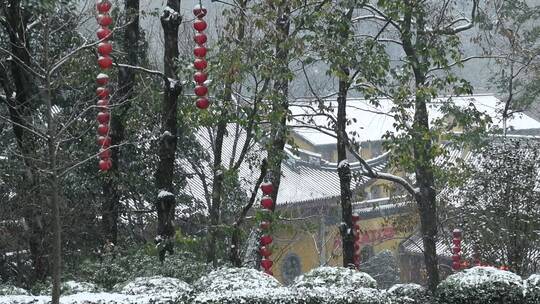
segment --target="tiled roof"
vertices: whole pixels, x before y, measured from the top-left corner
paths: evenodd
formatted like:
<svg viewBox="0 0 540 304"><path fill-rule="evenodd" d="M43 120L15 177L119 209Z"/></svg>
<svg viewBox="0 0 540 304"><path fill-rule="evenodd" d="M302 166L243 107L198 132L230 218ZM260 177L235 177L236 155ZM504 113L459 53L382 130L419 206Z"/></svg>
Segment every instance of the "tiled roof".
<svg viewBox="0 0 540 304"><path fill-rule="evenodd" d="M282 177L277 201L277 205L292 204L335 197L340 195L339 178L337 172L337 164L326 162L315 157L315 161L308 161L296 154L290 146L285 149L287 157L282 164ZM209 151L207 160L199 160L195 163L182 159L179 163L190 175L184 192L204 202L207 200L201 175L204 175L208 190L211 191L212 174L211 165L213 157L212 152L212 141L213 135L206 129L201 129L197 134L197 140L202 146L205 151ZM259 162L266 156L266 152L259 144L255 143L246 158L252 161L242 163L239 169L240 188L247 193L251 192L260 173L259 168ZM241 128L237 129L235 124L228 124L228 135L224 138L222 158L227 168L230 160L234 153L233 148L236 140L236 154L238 154L245 141L245 131ZM367 161L376 170L383 170L388 162L388 154ZM357 187L367 182L369 179L365 177L353 180L351 187ZM352 172L361 170L361 165L357 163L350 163ZM300 154L308 152L302 150Z"/></svg>

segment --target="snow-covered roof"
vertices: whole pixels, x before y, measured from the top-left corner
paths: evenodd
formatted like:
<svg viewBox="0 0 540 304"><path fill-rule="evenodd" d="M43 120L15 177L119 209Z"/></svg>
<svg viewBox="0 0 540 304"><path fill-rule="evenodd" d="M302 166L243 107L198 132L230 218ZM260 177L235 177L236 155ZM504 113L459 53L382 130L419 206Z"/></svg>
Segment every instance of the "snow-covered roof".
<svg viewBox="0 0 540 304"><path fill-rule="evenodd" d="M394 105L390 99L379 99L377 106L372 104L368 99L350 98L347 102L347 117L353 120L347 127L347 132L357 132L357 140L362 141L372 141L381 140L382 136L389 131L394 133L395 129L393 125L395 121L391 110ZM291 121L290 126L294 132L314 145L336 144L336 138L310 127L314 123L319 126L329 127L329 118L321 115L313 116L318 107L309 107L310 101L304 100L292 104L290 108L295 119ZM479 111L491 117L494 126L499 128L503 127L501 110L503 106L498 98L492 95L473 95L458 97L446 97L435 99L428 106L429 116L431 122L442 117L441 106L450 102L461 108L468 107L472 104ZM540 122L523 113L515 113L507 122L507 128L515 130L540 129ZM325 101L325 105L332 109L329 114L336 118L337 112L337 103L335 99ZM336 134L330 130L325 130L326 133Z"/></svg>
<svg viewBox="0 0 540 304"><path fill-rule="evenodd" d="M278 205L309 201L339 196L340 192L339 179L337 172L337 163L326 162L315 155L307 154L316 157L316 162L305 160L297 155L291 147L286 147L285 152L288 158L282 162L282 176L277 201ZM197 162L199 173L195 170L192 163L185 159L181 161L181 166L192 176L188 180L184 192L200 200L205 201L205 193L203 181L200 177L203 173L210 192L213 175L211 163L213 159L211 138L214 136L206 129L201 129L197 134L197 139L205 151L209 151L210 160L201 160ZM254 143L249 155L246 159L256 159L255 163L243 162L239 169L240 186L248 194L253 190L254 184L260 175L259 161L266 157L266 152L259 143ZM228 133L224 138L222 158L226 168L234 154L236 160L246 139L245 131L241 128L236 128L236 124L228 124ZM367 161L375 170L383 170L388 162L388 155L385 154ZM356 187L367 182L369 178L364 177L353 181L351 187ZM357 161L349 164L352 171L361 170L361 165ZM236 140L236 150L234 144Z"/></svg>

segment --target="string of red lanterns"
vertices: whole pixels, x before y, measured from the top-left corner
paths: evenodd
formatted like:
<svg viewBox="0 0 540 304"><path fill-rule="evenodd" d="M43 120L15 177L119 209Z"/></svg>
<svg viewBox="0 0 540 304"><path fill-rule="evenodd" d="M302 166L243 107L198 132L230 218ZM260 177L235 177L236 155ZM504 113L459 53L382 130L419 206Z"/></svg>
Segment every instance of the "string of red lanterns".
<svg viewBox="0 0 540 304"><path fill-rule="evenodd" d="M360 243L360 225L359 227L360 220L360 216L356 213L352 215L353 228L354 242L354 250L353 261L356 269L359 270L360 268L360 264L361 260L360 253L361 248Z"/></svg>
<svg viewBox="0 0 540 304"><path fill-rule="evenodd" d="M98 73L96 80L98 87L96 91L98 99L97 105L99 112L97 116L98 125L97 130L98 137L97 142L100 148L99 153L99 170L105 172L110 170L112 166L110 149L111 139L109 136L110 126L110 110L109 106L110 92L107 86L109 81L109 76L104 73ZM112 45L109 41L111 34L109 27L112 23L112 19L109 13L112 6L111 2L107 0L98 0L96 6L98 12L97 21L101 28L97 32L97 37L101 42L97 45L97 50L99 54L97 61L99 68L103 71L110 69L113 62L110 56L113 50Z"/></svg>
<svg viewBox="0 0 540 304"><path fill-rule="evenodd" d="M194 50L195 59L194 62L194 66L197 71L193 77L196 84L194 92L197 97L196 104L197 108L202 109L207 109L209 105L208 89L204 83L208 79L208 75L205 71L208 65L206 60L207 48L204 46L207 41L207 37L204 31L207 27L207 24L203 18L207 15L207 9L200 4L194 6L193 13L197 19L193 22L193 27L197 33L194 36L194 40L197 45Z"/></svg>
<svg viewBox="0 0 540 304"><path fill-rule="evenodd" d="M260 247L259 248L259 253L262 258L260 264L266 274L273 275L271 269L273 262L270 258L272 253L269 247L273 241L272 236L268 234L272 223L266 218L259 223L259 228L262 233L262 235L259 240ZM274 206L274 202L270 196L273 191L273 186L271 182L266 181L261 184L261 189L263 193L263 196L261 200L261 206L270 212L272 212Z"/></svg>
<svg viewBox="0 0 540 304"><path fill-rule="evenodd" d="M453 241L452 239L453 244L452 253L453 253L452 258L452 269L455 271L459 271L461 267L461 249L462 231L459 229L454 229L452 233L453 237Z"/></svg>

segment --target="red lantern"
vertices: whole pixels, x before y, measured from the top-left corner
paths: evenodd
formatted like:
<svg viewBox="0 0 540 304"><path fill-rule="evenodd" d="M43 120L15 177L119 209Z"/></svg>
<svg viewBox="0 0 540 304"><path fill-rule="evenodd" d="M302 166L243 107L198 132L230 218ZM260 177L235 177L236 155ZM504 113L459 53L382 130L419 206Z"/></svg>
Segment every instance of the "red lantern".
<svg viewBox="0 0 540 304"><path fill-rule="evenodd" d="M113 49L112 46L112 44L107 42L100 42L98 45L98 51L100 55L106 56L110 55Z"/></svg>
<svg viewBox="0 0 540 304"><path fill-rule="evenodd" d="M262 258L264 259L261 260L261 265L265 270L269 270L272 267L273 263L271 260L267 259Z"/></svg>
<svg viewBox="0 0 540 304"><path fill-rule="evenodd" d="M101 69L108 69L112 67L112 59L108 56L100 56L98 59L98 65L99 65Z"/></svg>
<svg viewBox="0 0 540 304"><path fill-rule="evenodd" d="M98 87L96 90L96 92L97 96L101 99L107 99L109 96L109 90L105 87Z"/></svg>
<svg viewBox="0 0 540 304"><path fill-rule="evenodd" d="M453 244L458 247L462 246L461 245L461 239L458 239L454 238L453 240Z"/></svg>
<svg viewBox="0 0 540 304"><path fill-rule="evenodd" d="M273 184L270 182L263 182L260 187L264 195L270 195L273 191Z"/></svg>
<svg viewBox="0 0 540 304"><path fill-rule="evenodd" d="M99 155L100 159L107 159L111 158L111 156L112 154L110 149L106 148L107 149L100 149Z"/></svg>
<svg viewBox="0 0 540 304"><path fill-rule="evenodd" d="M207 61L201 58L197 58L196 60L195 58L194 65L195 69L200 70L204 70L207 66Z"/></svg>
<svg viewBox="0 0 540 304"><path fill-rule="evenodd" d="M112 32L107 28L100 28L97 32L97 36L99 40L109 39L111 35Z"/></svg>
<svg viewBox="0 0 540 304"><path fill-rule="evenodd" d="M110 10L111 6L112 6L110 2L106 0L101 0L96 4L97 10L101 13L106 13Z"/></svg>
<svg viewBox="0 0 540 304"><path fill-rule="evenodd" d="M109 129L108 125L104 124L100 124L97 129L97 132L98 134L103 136L108 134L109 130Z"/></svg>
<svg viewBox="0 0 540 304"><path fill-rule="evenodd" d="M263 236L262 235L260 239L260 243L263 247L264 246L271 244L272 242L273 241L271 236L269 235L264 235Z"/></svg>
<svg viewBox="0 0 540 304"><path fill-rule="evenodd" d="M193 23L193 27L196 31L200 32L204 31L207 27L207 23L203 20L202 19L198 19Z"/></svg>
<svg viewBox="0 0 540 304"><path fill-rule="evenodd" d="M111 138L107 136L99 136L97 140L98 145L102 147L107 148L111 145Z"/></svg>
<svg viewBox="0 0 540 304"><path fill-rule="evenodd" d="M354 250L357 251L360 249L360 244L355 242L354 245Z"/></svg>
<svg viewBox="0 0 540 304"><path fill-rule="evenodd" d="M457 254L459 254L461 252L461 248L459 247L453 247L452 249L452 253Z"/></svg>
<svg viewBox="0 0 540 304"><path fill-rule="evenodd" d="M207 51L206 47L202 46L197 46L194 50L194 55L197 57L205 57L207 53Z"/></svg>
<svg viewBox="0 0 540 304"><path fill-rule="evenodd" d="M269 275L272 276L273 276L273 272L270 270L266 270L265 268L264 272Z"/></svg>
<svg viewBox="0 0 540 304"><path fill-rule="evenodd" d="M111 163L110 159L103 159L99 161L99 169L102 171L106 171L110 170L112 166L112 161Z"/></svg>
<svg viewBox="0 0 540 304"><path fill-rule="evenodd" d="M107 14L101 14L97 16L98 23L102 26L108 26L112 24L112 18Z"/></svg>
<svg viewBox="0 0 540 304"><path fill-rule="evenodd" d="M107 84L109 80L109 78L107 74L101 73L97 76L96 80L97 84L101 86L103 86Z"/></svg>
<svg viewBox="0 0 540 304"><path fill-rule="evenodd" d="M205 96L208 92L208 88L206 86L202 85L197 85L194 90L194 91L196 95L202 97L200 96Z"/></svg>
<svg viewBox="0 0 540 304"><path fill-rule="evenodd" d="M452 233L453 233L453 238L456 238L461 239L462 235L462 231L459 229L454 229Z"/></svg>
<svg viewBox="0 0 540 304"><path fill-rule="evenodd" d="M203 45L207 40L207 36L203 33L196 33L194 36L194 41L199 45Z"/></svg>
<svg viewBox="0 0 540 304"><path fill-rule="evenodd" d="M265 246L264 246L259 249L259 251L260 255L267 258L272 254L271 250L270 250Z"/></svg>
<svg viewBox="0 0 540 304"><path fill-rule="evenodd" d="M109 101L106 99L99 99L97 103L98 109L102 111L107 111L109 109L108 104L109 106Z"/></svg>
<svg viewBox="0 0 540 304"><path fill-rule="evenodd" d="M202 110L207 109L209 106L209 100L207 98L203 97L199 98L198 98L196 102L196 107Z"/></svg>
<svg viewBox="0 0 540 304"><path fill-rule="evenodd" d="M453 254L452 256L452 260L455 262L459 262L460 260L460 256L457 254Z"/></svg>
<svg viewBox="0 0 540 304"><path fill-rule="evenodd" d="M271 210L273 206L273 201L271 197L269 196L264 196L261 200L261 205L266 209Z"/></svg>
<svg viewBox="0 0 540 304"><path fill-rule="evenodd" d="M97 116L97 119L99 123L104 124L108 123L110 119L110 114L107 112L99 112Z"/></svg>
<svg viewBox="0 0 540 304"><path fill-rule="evenodd" d="M270 228L270 222L266 221L262 221L259 225L259 228L262 230L266 230Z"/></svg>
<svg viewBox="0 0 540 304"><path fill-rule="evenodd" d="M355 212L352 216L352 221L355 222L359 221L360 220L360 216L356 213Z"/></svg>
<svg viewBox="0 0 540 304"><path fill-rule="evenodd" d="M197 84L203 84L207 79L207 74L203 72L199 71L197 71L194 75L194 79Z"/></svg>
<svg viewBox="0 0 540 304"><path fill-rule="evenodd" d="M452 268L455 270L459 270L461 266L462 265L458 262L454 261L452 264Z"/></svg>
<svg viewBox="0 0 540 304"><path fill-rule="evenodd" d="M199 18L203 18L207 13L207 9L199 5L196 5L193 10L193 14L197 17Z"/></svg>

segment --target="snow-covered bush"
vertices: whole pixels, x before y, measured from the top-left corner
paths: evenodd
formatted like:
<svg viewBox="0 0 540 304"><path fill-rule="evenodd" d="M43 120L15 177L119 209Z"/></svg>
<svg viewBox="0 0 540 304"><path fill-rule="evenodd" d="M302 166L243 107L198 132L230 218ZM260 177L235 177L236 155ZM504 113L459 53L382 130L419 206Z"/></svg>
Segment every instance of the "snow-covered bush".
<svg viewBox="0 0 540 304"><path fill-rule="evenodd" d="M346 268L342 267L319 267L297 278L294 283L293 287L297 295L297 299L306 303L333 303L337 304L344 303L353 303L372 304L385 303L385 295L376 289L377 284L375 280L367 274Z"/></svg>
<svg viewBox="0 0 540 304"><path fill-rule="evenodd" d="M115 286L115 290L122 294L133 295L144 295L155 299L159 299L161 302L172 301L183 298L188 298L192 290L191 286L181 280L173 278L168 278L160 276L156 276L152 277L140 277L130 282Z"/></svg>
<svg viewBox="0 0 540 304"><path fill-rule="evenodd" d="M523 294L524 294L523 282L520 276L510 272L501 270L491 267L476 267L451 275L437 287L438 304L522 304L524 300Z"/></svg>
<svg viewBox="0 0 540 304"><path fill-rule="evenodd" d="M273 277L255 269L245 268L222 268L211 272L194 283L193 286L196 291L213 292L244 290L267 288L274 288L281 287L281 284Z"/></svg>
<svg viewBox="0 0 540 304"><path fill-rule="evenodd" d="M393 304L427 304L431 302L431 298L429 292L425 288L420 285L416 284L396 284L387 290L387 297L389 298L389 302Z"/></svg>
<svg viewBox="0 0 540 304"><path fill-rule="evenodd" d="M330 289L334 288L338 288L356 290L360 288L377 288L377 282L368 274L342 267L320 267L312 270L303 275L299 276L295 281L293 285L296 288L312 288L321 287Z"/></svg>
<svg viewBox="0 0 540 304"><path fill-rule="evenodd" d="M11 285L4 285L0 284L0 296L20 295L30 295L30 294L27 290Z"/></svg>
<svg viewBox="0 0 540 304"><path fill-rule="evenodd" d="M193 304L230 304L243 303L247 304L280 303L295 303L295 295L288 289L283 287L275 278L255 269L243 268L222 268L212 272L196 281L193 286L198 293L193 300Z"/></svg>
<svg viewBox="0 0 540 304"><path fill-rule="evenodd" d="M86 282L67 281L61 283L61 295L70 295L80 293L88 293L99 292L100 288L94 284ZM52 283L48 281L46 282L34 287L32 290L32 294L39 295L50 295L52 291Z"/></svg>
<svg viewBox="0 0 540 304"><path fill-rule="evenodd" d="M525 295L526 303L529 304L533 304L540 303L540 274L533 274L524 282L525 288Z"/></svg>

